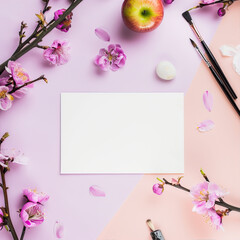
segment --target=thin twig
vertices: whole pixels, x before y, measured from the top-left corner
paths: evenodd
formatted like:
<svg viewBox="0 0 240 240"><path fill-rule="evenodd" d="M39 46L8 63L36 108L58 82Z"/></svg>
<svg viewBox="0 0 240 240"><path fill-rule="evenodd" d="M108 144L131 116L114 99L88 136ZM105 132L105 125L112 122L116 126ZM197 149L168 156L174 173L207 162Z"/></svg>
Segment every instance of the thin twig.
<svg viewBox="0 0 240 240"><path fill-rule="evenodd" d="M0 142L0 148L1 146L1 145L8 136L9 138L9 133L8 132L4 133L5 134L1 137Z"/></svg>
<svg viewBox="0 0 240 240"><path fill-rule="evenodd" d="M10 94L11 94L17 91L22 88L27 86L35 82L41 80L45 80L43 81L47 82L47 79L43 76L45 75L41 75L41 76L34 80L27 82L24 84L18 87L12 89L9 93Z"/></svg>
<svg viewBox="0 0 240 240"><path fill-rule="evenodd" d="M22 231L21 235L20 240L23 240L25 235L26 229L26 227L24 225Z"/></svg>

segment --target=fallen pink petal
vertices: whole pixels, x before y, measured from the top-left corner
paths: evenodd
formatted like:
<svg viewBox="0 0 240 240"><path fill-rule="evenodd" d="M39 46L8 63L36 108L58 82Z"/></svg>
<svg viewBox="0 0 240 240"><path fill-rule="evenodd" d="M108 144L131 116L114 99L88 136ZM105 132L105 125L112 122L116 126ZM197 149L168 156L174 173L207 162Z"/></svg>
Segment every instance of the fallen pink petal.
<svg viewBox="0 0 240 240"><path fill-rule="evenodd" d="M102 188L96 185L94 185L89 188L89 192L92 196L97 197L104 197L106 196L105 192L101 189Z"/></svg>
<svg viewBox="0 0 240 240"><path fill-rule="evenodd" d="M213 98L210 92L209 91L205 91L203 95L203 102L206 109L210 112L212 111L213 103Z"/></svg>
<svg viewBox="0 0 240 240"><path fill-rule="evenodd" d="M54 235L55 235L57 239L62 239L64 236L64 226L58 221L57 220L54 226Z"/></svg>
<svg viewBox="0 0 240 240"><path fill-rule="evenodd" d="M211 120L206 120L204 121L199 124L198 123L197 129L201 132L205 132L209 131L213 129L215 125L213 121Z"/></svg>
<svg viewBox="0 0 240 240"><path fill-rule="evenodd" d="M110 41L110 35L104 30L100 28L96 28L95 31L96 36L100 39L104 41Z"/></svg>

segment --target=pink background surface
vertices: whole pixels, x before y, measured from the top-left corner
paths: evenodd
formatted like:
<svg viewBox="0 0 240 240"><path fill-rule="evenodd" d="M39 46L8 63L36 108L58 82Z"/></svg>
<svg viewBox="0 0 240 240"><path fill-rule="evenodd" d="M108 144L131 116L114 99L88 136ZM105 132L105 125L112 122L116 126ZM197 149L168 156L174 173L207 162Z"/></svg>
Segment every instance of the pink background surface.
<svg viewBox="0 0 240 240"><path fill-rule="evenodd" d="M69 39L72 47L72 58L68 64L57 68L50 66L43 61L40 50L34 50L19 60L29 72L32 79L44 73L47 77L50 84L38 83L28 96L16 102L10 111L0 113L1 132L8 131L11 136L3 147L14 147L21 150L32 160L28 167L14 167L7 177L13 219L19 232L22 226L16 212L22 205L21 199L22 189L27 187L36 188L49 194L51 198L45 207L46 213L46 220L44 224L27 232L25 239L54 239L53 228L56 220L63 221L65 228L65 239L106 240L151 239L145 224L146 218L152 218L157 225L161 227L167 239L226 239L235 240L239 234L238 225L240 216L233 213L231 217L225 219L225 232L218 233L203 221L202 217L191 212L191 200L187 194L170 189L161 197L152 194L151 188L157 176L151 175L60 175L60 92L67 92L186 92L186 164L185 184L192 185L202 180L198 172L201 166L208 172L210 178L228 188L231 193L227 198L232 203L239 204L238 184L231 184L239 181L239 120L202 64L198 70L200 60L190 45L188 37L193 35L180 14L194 4L186 0L176 1L170 6L166 6L164 21L156 31L146 34L138 34L131 32L123 26L120 14L121 1L100 0L89 0L83 2L74 12L72 29L66 34L56 30L44 40L43 44L49 44L56 39ZM41 3L26 0L1 2L0 7L3 11L1 17L7 24L2 26L3 35L0 41L2 48L0 60L5 60L15 48L20 21L24 20L29 23L28 33L32 31L35 14L39 11ZM93 64L93 59L100 48L107 46L94 35L95 27L102 27L110 33L113 43L120 43L127 54L127 64L121 71L104 73L99 72ZM236 40L240 38L239 29L239 4L234 4L227 16L223 19L214 40L214 49L217 54L220 44L237 44ZM210 42L220 22L214 10L194 11L193 16L206 41ZM172 61L177 69L177 78L170 82L160 81L155 74L155 67L158 62L166 59ZM210 118L216 122L216 128L211 132L202 135L196 131L196 124L206 118ZM202 105L202 92L209 89L214 95L214 112L208 113ZM106 198L94 198L89 195L88 188L94 184L101 186L106 192ZM238 77L230 66L230 59L222 59L226 72L234 78L234 88L239 90ZM65 7L68 1L58 0L53 2L54 9ZM0 232L1 239L12 239L7 232ZM192 86L188 89L192 80Z"/></svg>

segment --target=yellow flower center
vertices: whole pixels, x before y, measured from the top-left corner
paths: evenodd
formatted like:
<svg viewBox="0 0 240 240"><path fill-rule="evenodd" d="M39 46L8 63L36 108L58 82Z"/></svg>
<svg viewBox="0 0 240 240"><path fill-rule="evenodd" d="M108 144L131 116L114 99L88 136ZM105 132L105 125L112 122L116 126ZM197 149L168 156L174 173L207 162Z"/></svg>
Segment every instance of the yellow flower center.
<svg viewBox="0 0 240 240"><path fill-rule="evenodd" d="M17 76L23 80L24 82L27 81L28 77L26 75L22 70L23 69L19 69L17 73Z"/></svg>
<svg viewBox="0 0 240 240"><path fill-rule="evenodd" d="M2 90L0 93L0 99L2 99L6 97L7 91L6 90Z"/></svg>

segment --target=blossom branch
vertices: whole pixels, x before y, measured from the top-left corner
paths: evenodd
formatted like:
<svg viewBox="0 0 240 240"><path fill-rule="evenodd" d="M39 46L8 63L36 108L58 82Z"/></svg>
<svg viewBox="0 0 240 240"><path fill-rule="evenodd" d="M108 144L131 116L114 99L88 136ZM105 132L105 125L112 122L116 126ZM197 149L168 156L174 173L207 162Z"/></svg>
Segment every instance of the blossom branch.
<svg viewBox="0 0 240 240"><path fill-rule="evenodd" d="M17 88L15 84L15 87L8 93L11 94L19 90L20 89L29 85L40 80L43 80L47 83L48 82L44 75L41 75L41 76L34 80L27 82L24 84L18 87Z"/></svg>
<svg viewBox="0 0 240 240"><path fill-rule="evenodd" d="M232 211L240 212L240 208L229 204L224 201L220 201L220 198L219 201L216 201L215 204L223 207L230 210L229 211L229 212ZM178 184L173 184L165 179L164 177L163 180L164 184L169 185L171 186L187 192L190 192L190 189L183 187L180 183Z"/></svg>
<svg viewBox="0 0 240 240"><path fill-rule="evenodd" d="M194 9L206 7L212 5L223 3L225 7L225 5L231 6L229 5L232 5L235 1L239 1L237 0L219 0L214 2L208 3L200 3L196 6L189 9L188 11L190 11Z"/></svg>
<svg viewBox="0 0 240 240"><path fill-rule="evenodd" d="M2 183L2 187L4 199L5 205L5 209L6 213L4 217L9 228L11 233L14 240L18 240L18 236L17 235L11 219L10 214L10 210L9 206L8 197L7 189L8 189L6 185L5 173L6 173L4 168L1 165L0 168Z"/></svg>
<svg viewBox="0 0 240 240"><path fill-rule="evenodd" d="M41 21L38 21L38 23L32 34L22 43L23 42L19 42L19 44L17 48L13 54L14 55L16 53L29 43L30 43L31 40L36 37L40 26L41 26ZM44 14L49 10L50 10L51 7L48 6L49 2L49 0L46 0L45 3L42 13Z"/></svg>
<svg viewBox="0 0 240 240"><path fill-rule="evenodd" d="M33 34L35 36L30 36L28 39L23 42L21 47L14 52L12 56L0 65L0 74L2 73L10 60L16 61L14 60L16 60L28 52L32 49L36 47L37 47L38 43L41 42L44 37L49 33L71 13L73 9L74 9L83 1L81 0L74 0L67 10L56 20L52 19L51 24L48 24L44 29L44 31L40 30L40 32L37 31L37 32ZM35 37L35 38L31 43L30 41Z"/></svg>

